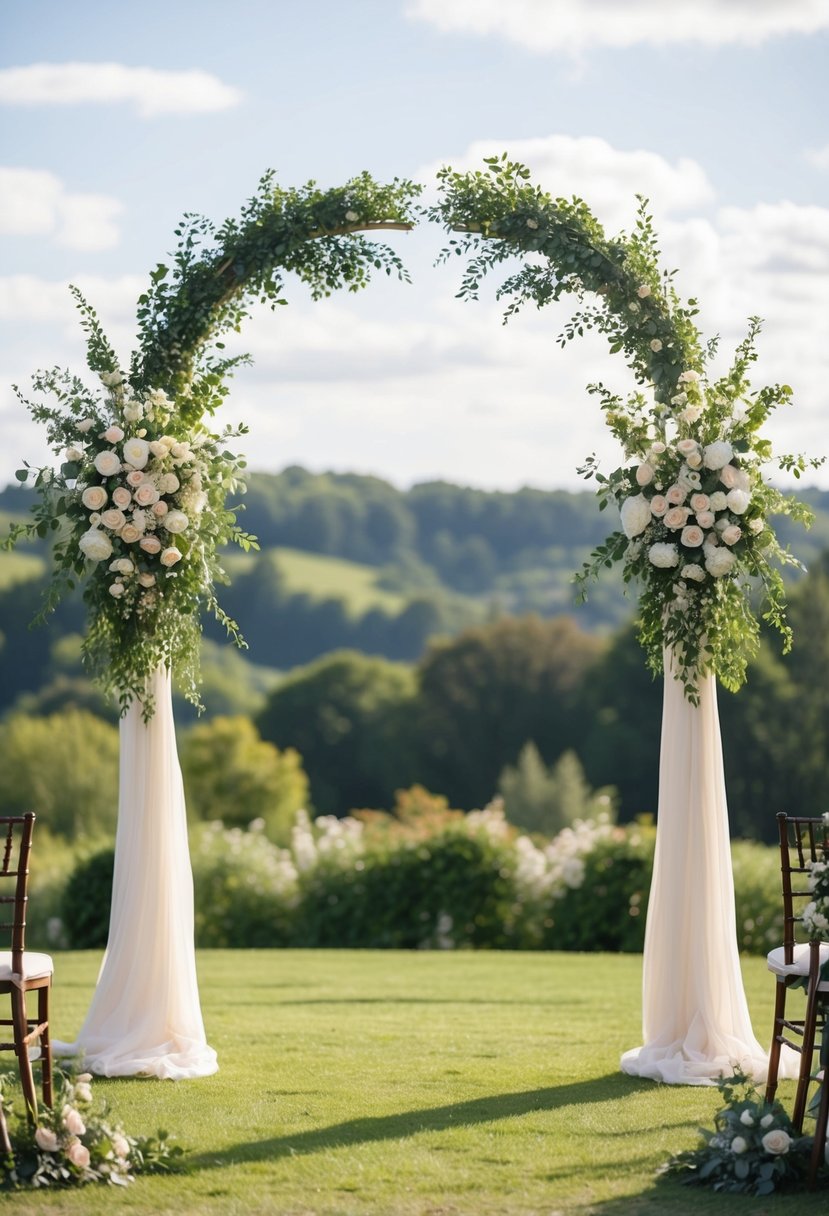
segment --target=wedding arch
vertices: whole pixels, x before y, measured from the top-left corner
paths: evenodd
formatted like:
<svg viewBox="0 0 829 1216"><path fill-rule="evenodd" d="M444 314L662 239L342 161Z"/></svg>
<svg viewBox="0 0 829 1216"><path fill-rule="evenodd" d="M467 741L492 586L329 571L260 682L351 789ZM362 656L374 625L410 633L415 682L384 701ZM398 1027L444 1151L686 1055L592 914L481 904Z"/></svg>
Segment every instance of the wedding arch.
<svg viewBox="0 0 829 1216"><path fill-rule="evenodd" d="M282 304L284 272L295 272L317 298L341 288L360 289L376 269L407 278L398 254L368 238L377 229L409 229L420 216L417 186L404 180L378 186L366 173L334 191L280 189L269 173L240 217L217 228L199 216L185 216L172 266L158 265L138 307L139 347L123 370L90 305L74 291L87 337L87 362L103 386L103 396L66 371L37 373L33 386L57 402L24 401L64 460L59 470L23 468L17 475L40 491L32 522L15 534L54 534L54 577L42 616L80 579L90 614L84 659L121 706L121 769L115 870L109 942L90 1010L74 1045L94 1072L179 1077L207 1075L218 1066L204 1035L195 970L192 887L182 783L175 747L170 680L172 668L188 696L198 703L199 613L206 607L244 644L216 599L223 544L257 545L237 522L234 497L243 490L244 461L227 447L244 429L212 431L206 423L228 393L226 378L244 358L223 356L222 335L239 329L253 300ZM527 260L498 290L510 315L527 302L541 306L574 292L581 304L559 340L563 343L593 327L626 357L641 387L624 400L599 384L591 386L628 463L606 476L589 457L582 472L597 479L601 505L617 504L622 522L579 575L582 587L603 567L622 561L625 581L640 584L641 637L652 669L665 672L657 849L645 947L642 1045L622 1058L625 1070L669 1081L709 1083L736 1063L760 1076L766 1057L752 1034L739 968L715 679L737 689L760 632L751 596L758 581L765 599L764 616L790 643L779 564L795 561L776 541L768 517L782 512L806 521L808 509L766 484L761 473L772 452L758 429L791 391L782 385L751 393L747 373L755 357L756 319L726 374L707 378L716 342L702 346L693 303L683 304L660 266L653 228L643 206L634 233L609 240L583 201L553 199L531 183L529 171L504 157L487 160L483 172L440 172L441 196L425 214L456 233L445 256L469 257L459 295L474 299L486 272L517 254ZM785 456L777 464L800 474L809 461Z"/></svg>

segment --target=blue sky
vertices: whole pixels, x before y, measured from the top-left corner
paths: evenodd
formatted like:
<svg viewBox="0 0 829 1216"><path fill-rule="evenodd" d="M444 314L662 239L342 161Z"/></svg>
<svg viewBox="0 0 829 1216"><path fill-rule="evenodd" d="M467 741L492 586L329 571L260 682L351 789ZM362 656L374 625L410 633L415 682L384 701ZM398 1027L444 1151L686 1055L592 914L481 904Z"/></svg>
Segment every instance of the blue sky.
<svg viewBox="0 0 829 1216"><path fill-rule="evenodd" d="M42 440L8 388L44 364L83 366L83 346L65 285L76 281L97 307L126 361L134 338L134 303L149 270L172 246L174 225L185 210L221 218L236 211L268 167L287 185L313 178L333 186L359 171L430 179L439 164L474 165L487 153L507 149L525 160L555 194L582 193L611 232L631 222L636 191L652 198L668 265L678 266L680 290L700 297L704 331L722 333L724 350L740 339L749 313L766 317L756 384L783 379L794 385L797 405L774 424L776 447L828 452L829 314L829 0L480 0L375 0L309 5L261 0L118 3L89 0L3 0L0 26L0 485L10 479L21 458L45 459ZM565 313L528 314L504 328L491 292L477 305L456 302L457 268L432 269L442 235L427 229L395 240L416 278L413 287L379 282L361 295L312 305L299 285L289 285L290 309L254 315L240 343L256 361L237 376L226 417L249 421L251 465L274 470L291 463L375 473L402 485L439 476L486 487L577 486L575 467L588 451L615 456L585 384L599 377L623 388L627 374L596 340L561 351L554 343Z"/></svg>

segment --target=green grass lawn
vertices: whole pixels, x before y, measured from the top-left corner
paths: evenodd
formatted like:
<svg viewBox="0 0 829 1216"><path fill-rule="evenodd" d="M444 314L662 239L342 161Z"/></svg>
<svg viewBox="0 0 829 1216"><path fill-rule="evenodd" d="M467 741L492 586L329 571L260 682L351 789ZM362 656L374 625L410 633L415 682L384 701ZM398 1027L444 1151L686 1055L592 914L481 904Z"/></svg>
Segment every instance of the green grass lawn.
<svg viewBox="0 0 829 1216"><path fill-rule="evenodd" d="M344 600L351 615L358 617L373 608L381 608L393 615L399 613L405 605L406 597L377 586L379 572L377 568L348 560L284 547L275 547L275 551L288 591L295 593L305 593L317 600L335 598ZM232 576L249 568L256 559L251 555L231 553L224 556L225 567Z"/></svg>
<svg viewBox="0 0 829 1216"><path fill-rule="evenodd" d="M46 564L43 558L36 554L21 552L0 552L0 591L20 583L40 577L46 569ZM0 537L3 529L0 528Z"/></svg>
<svg viewBox="0 0 829 1216"><path fill-rule="evenodd" d="M141 1178L125 1192L100 1187L56 1194L18 1195L6 1201L16 1213L104 1213L116 1208L137 1216L259 1213L394 1216L554 1216L558 1213L603 1216L721 1213L786 1216L820 1210L826 1197L791 1196L764 1201L722 1196L654 1179L655 1170L671 1153L694 1145L697 1125L710 1125L719 1097L711 1088L661 1086L619 1073L619 1054L639 1042L640 957L539 954L293 951L215 952L198 955L201 994L209 1041L219 1051L220 1071L215 1077L178 1083L136 1079L96 1081L96 1099L107 1098L130 1132L150 1133L161 1125L191 1149L186 1175ZM55 1027L58 1037L74 1037L90 998L100 956L78 953L56 956ZM745 960L746 983L758 1038L767 1039L773 985L762 960ZM793 1086L787 1082L780 1095L790 1103Z"/></svg>

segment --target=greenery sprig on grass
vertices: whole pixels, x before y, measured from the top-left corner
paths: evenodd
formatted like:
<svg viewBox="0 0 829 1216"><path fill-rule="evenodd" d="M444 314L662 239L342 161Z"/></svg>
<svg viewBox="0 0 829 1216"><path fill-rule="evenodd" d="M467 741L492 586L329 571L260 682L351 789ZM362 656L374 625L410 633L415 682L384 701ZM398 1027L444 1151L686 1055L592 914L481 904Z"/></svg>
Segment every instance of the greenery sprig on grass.
<svg viewBox="0 0 829 1216"><path fill-rule="evenodd" d="M682 679L688 700L699 702L699 678L711 671L732 691L744 683L747 660L758 650L760 626L754 600L759 585L762 618L782 634L784 651L792 644L779 565L800 564L776 539L769 517L782 513L808 525L812 516L807 506L771 487L764 476L770 463L798 476L823 462L800 456L777 456L759 431L773 410L790 399L791 388L778 384L752 392L748 376L761 323L755 317L726 374L708 374L718 340L704 344L695 323L696 300L681 301L673 285L673 274L661 270L655 233L643 199L633 233L609 239L582 199L554 199L532 183L529 170L504 156L486 159L486 170L460 174L448 168L439 173L443 197L429 214L457 233L443 254L468 258L459 297L476 299L485 274L517 254L530 259L496 291L507 302L506 319L528 302L540 307L574 293L580 306L557 340L561 345L593 328L606 335L612 353L623 352L640 388L623 398L597 383L589 390L598 397L608 425L623 449L625 464L605 476L591 455L580 472L597 480L601 508L613 502L621 511L621 525L595 550L576 579L583 599L588 584L604 568L622 562L624 580L640 584L640 637L652 670L662 671L665 648L673 651L675 675Z"/></svg>

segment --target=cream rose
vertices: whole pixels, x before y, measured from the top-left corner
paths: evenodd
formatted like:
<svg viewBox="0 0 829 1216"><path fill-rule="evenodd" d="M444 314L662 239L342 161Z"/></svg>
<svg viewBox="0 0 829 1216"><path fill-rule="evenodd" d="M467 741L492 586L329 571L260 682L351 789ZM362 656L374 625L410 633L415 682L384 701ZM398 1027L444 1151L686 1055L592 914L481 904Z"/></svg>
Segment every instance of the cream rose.
<svg viewBox="0 0 829 1216"><path fill-rule="evenodd" d="M112 498L115 506L122 510L129 506L132 500L132 494L124 487L119 485L113 492Z"/></svg>
<svg viewBox="0 0 829 1216"><path fill-rule="evenodd" d="M627 537L631 539L645 531L651 519L651 511L648 502L642 494L626 498L622 504L620 512L622 527ZM169 529L169 517L166 525Z"/></svg>
<svg viewBox="0 0 829 1216"><path fill-rule="evenodd" d="M58 1139L53 1130L43 1127L38 1127L35 1132L35 1139L38 1146L42 1151L51 1152L57 1151L58 1147Z"/></svg>
<svg viewBox="0 0 829 1216"><path fill-rule="evenodd" d="M663 521L666 527L672 530L677 530L684 527L687 522L689 512L687 508L681 507L672 507L665 515Z"/></svg>
<svg viewBox="0 0 829 1216"><path fill-rule="evenodd" d="M162 494L174 494L180 487L180 482L178 477L173 473L167 473L162 476L159 481L159 488Z"/></svg>
<svg viewBox="0 0 829 1216"><path fill-rule="evenodd" d="M126 523L121 530L119 534L122 541L127 544L132 544L139 540L142 534L140 530L132 523Z"/></svg>
<svg viewBox="0 0 829 1216"><path fill-rule="evenodd" d="M727 503L726 495L721 491L716 491L710 495L710 509L713 511L721 511L726 509Z"/></svg>
<svg viewBox="0 0 829 1216"><path fill-rule="evenodd" d="M162 547L158 538L152 535L142 537L139 543L139 547L145 552L151 555L154 555L160 552Z"/></svg>
<svg viewBox="0 0 829 1216"><path fill-rule="evenodd" d="M121 1159L128 1158L130 1149L129 1142L122 1135L115 1133L111 1138L112 1147L115 1155Z"/></svg>
<svg viewBox="0 0 829 1216"><path fill-rule="evenodd" d="M761 1144L766 1152L772 1155L782 1155L788 1153L791 1145L791 1138L785 1130L779 1128L768 1131L762 1138Z"/></svg>
<svg viewBox="0 0 829 1216"><path fill-rule="evenodd" d="M679 415L680 421L690 425L696 423L703 414L703 410L701 406L688 406L681 411ZM687 396L684 393L683 395L687 401Z"/></svg>
<svg viewBox="0 0 829 1216"><path fill-rule="evenodd" d="M139 574L138 579L139 584L144 588L153 586L156 580L155 575L150 572L143 572Z"/></svg>
<svg viewBox="0 0 829 1216"><path fill-rule="evenodd" d="M162 565L166 567L171 567L180 561L183 555L176 547L169 547L163 550L159 559Z"/></svg>
<svg viewBox="0 0 829 1216"><path fill-rule="evenodd" d="M103 476L108 477L117 474L121 469L121 461L116 452L111 450L105 450L98 453L94 460L94 464L97 471Z"/></svg>
<svg viewBox="0 0 829 1216"><path fill-rule="evenodd" d="M663 345L660 339L656 338L651 340L650 345L650 349L655 353L661 352Z"/></svg>
<svg viewBox="0 0 829 1216"><path fill-rule="evenodd" d="M129 485L134 488L142 484L145 480L146 476L142 470L138 469L132 469L127 473L126 480Z"/></svg>
<svg viewBox="0 0 829 1216"><path fill-rule="evenodd" d="M110 443L114 444L120 442L124 437L124 431L118 425L112 425L105 431L101 437Z"/></svg>
<svg viewBox="0 0 829 1216"><path fill-rule="evenodd" d="M81 501L86 508L91 511L99 511L103 508L107 501L107 494L105 490L102 486L90 486L84 490Z"/></svg>
<svg viewBox="0 0 829 1216"><path fill-rule="evenodd" d="M80 537L78 544L85 557L90 560L98 562L109 558L112 553L112 543L109 537L103 532L96 528L91 528Z"/></svg>
<svg viewBox="0 0 829 1216"><path fill-rule="evenodd" d="M123 383L125 378L120 371L106 371L101 373L99 378L105 386L110 388L119 386Z"/></svg>
<svg viewBox="0 0 829 1216"><path fill-rule="evenodd" d="M762 532L765 526L764 520L760 518L756 518L748 521L748 527L751 532L756 535Z"/></svg>
<svg viewBox="0 0 829 1216"><path fill-rule="evenodd" d="M637 468L635 476L638 485L643 487L651 483L654 477L654 469L649 463L642 463Z"/></svg>
<svg viewBox="0 0 829 1216"><path fill-rule="evenodd" d="M727 545L734 545L741 539L742 531L739 526L732 524L726 527L722 532L722 540Z"/></svg>
<svg viewBox="0 0 829 1216"><path fill-rule="evenodd" d="M143 406L138 400L132 400L125 403L123 410L125 420L129 422L138 422L143 416L144 411Z"/></svg>
<svg viewBox="0 0 829 1216"><path fill-rule="evenodd" d="M710 511L698 511L696 515L697 522L700 527L706 529L711 528L715 522L715 515Z"/></svg>
<svg viewBox="0 0 829 1216"><path fill-rule="evenodd" d="M110 585L108 589L111 596L116 599L122 597L125 591L125 587L123 583L119 581L115 581Z"/></svg>
<svg viewBox="0 0 829 1216"><path fill-rule="evenodd" d="M736 562L736 557L732 550L706 545L705 552L705 566L708 572L714 577L723 577L731 571Z"/></svg>
<svg viewBox="0 0 829 1216"><path fill-rule="evenodd" d="M676 506L682 505L685 501L687 496L687 490L677 484L673 484L668 489L665 496L669 504Z"/></svg>
<svg viewBox="0 0 829 1216"><path fill-rule="evenodd" d="M641 299L647 298L651 293L651 288L648 284L643 284L638 287L637 292L638 297Z"/></svg>
<svg viewBox="0 0 829 1216"><path fill-rule="evenodd" d="M705 572L701 566L695 563L690 563L682 567L681 573L682 578L697 582L702 582L705 578Z"/></svg>
<svg viewBox="0 0 829 1216"><path fill-rule="evenodd" d="M89 432L95 424L94 419L88 417L79 421L76 425L76 429L80 432L84 434Z"/></svg>
<svg viewBox="0 0 829 1216"><path fill-rule="evenodd" d="M163 501L154 502L152 509L155 516L160 519L167 515L169 508L167 503Z"/></svg>
<svg viewBox="0 0 829 1216"><path fill-rule="evenodd" d="M142 469L146 464L149 457L149 445L146 440L134 437L127 440L123 445L122 449L124 460L136 469Z"/></svg>
<svg viewBox="0 0 829 1216"><path fill-rule="evenodd" d="M657 517L664 516L668 509L669 505L667 500L664 495L657 494L653 496L650 502L650 509L652 514Z"/></svg>
<svg viewBox="0 0 829 1216"><path fill-rule="evenodd" d="M120 509L115 508L111 508L101 514L101 520L104 526L109 529L116 532L126 524L126 518L124 514Z"/></svg>
<svg viewBox="0 0 829 1216"><path fill-rule="evenodd" d="M728 508L736 514L743 514L748 507L750 500L750 495L741 489L736 488L729 491L726 496Z"/></svg>
<svg viewBox="0 0 829 1216"><path fill-rule="evenodd" d="M693 370L686 370L679 374L678 380L681 384L690 384L698 382L700 379L699 373Z"/></svg>
<svg viewBox="0 0 829 1216"><path fill-rule="evenodd" d="M158 502L159 496L159 490L150 482L145 481L135 489L133 496L135 502L141 507L145 507L150 506Z"/></svg>
<svg viewBox="0 0 829 1216"><path fill-rule="evenodd" d="M679 554L677 546L671 543L663 543L659 542L650 546L648 553L649 562L659 568L671 568L677 566L679 562Z"/></svg>
<svg viewBox="0 0 829 1216"><path fill-rule="evenodd" d="M699 469L702 465L702 455L699 451L690 453L686 458L686 461L689 468L694 470Z"/></svg>
<svg viewBox="0 0 829 1216"><path fill-rule="evenodd" d="M133 573L135 568L133 562L127 558L119 558L112 562L109 567L109 571L124 574Z"/></svg>
<svg viewBox="0 0 829 1216"><path fill-rule="evenodd" d="M169 511L164 519L164 526L169 533L176 534L183 533L188 527L190 522L187 515L182 511L174 509Z"/></svg>
<svg viewBox="0 0 829 1216"><path fill-rule="evenodd" d="M152 455L158 458L161 458L167 455L168 450L166 446L159 441L151 441L149 444L149 448Z"/></svg>
<svg viewBox="0 0 829 1216"><path fill-rule="evenodd" d="M684 528L681 534L680 540L683 546L689 548L695 548L703 545L704 534L701 528L695 525L689 525Z"/></svg>
<svg viewBox="0 0 829 1216"><path fill-rule="evenodd" d="M92 1100L92 1091L89 1082L77 1081L74 1087L75 1096L78 1101L90 1103Z"/></svg>
<svg viewBox="0 0 829 1216"><path fill-rule="evenodd" d="M86 1127L80 1114L77 1110L69 1106L64 1106L62 1114L63 1125L71 1135L80 1136L84 1135L86 1131Z"/></svg>
<svg viewBox="0 0 829 1216"><path fill-rule="evenodd" d="M88 1149L78 1140L73 1142L67 1150L66 1155L68 1160L74 1165L79 1168L84 1169L88 1168L90 1161L90 1154Z"/></svg>
<svg viewBox="0 0 829 1216"><path fill-rule="evenodd" d="M693 511L695 512L705 511L709 509L710 501L708 495L701 493L697 493L692 496L690 500L690 505Z"/></svg>
<svg viewBox="0 0 829 1216"><path fill-rule="evenodd" d="M690 454L698 451L698 445L695 439L686 438L677 442L676 449L683 457L686 457Z"/></svg>

